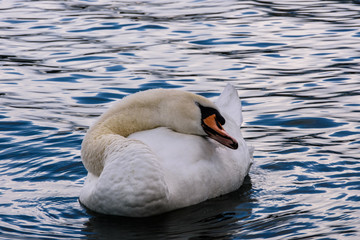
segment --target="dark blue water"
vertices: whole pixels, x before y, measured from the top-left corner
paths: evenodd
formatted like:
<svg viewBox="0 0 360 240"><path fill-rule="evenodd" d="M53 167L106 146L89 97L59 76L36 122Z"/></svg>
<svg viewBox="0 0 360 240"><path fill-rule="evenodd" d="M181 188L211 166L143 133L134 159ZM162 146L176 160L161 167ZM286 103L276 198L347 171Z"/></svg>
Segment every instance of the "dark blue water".
<svg viewBox="0 0 360 240"><path fill-rule="evenodd" d="M236 1L232 0L174 1L109 1L105 0L73 1L34 1L0 1L0 239L272 239L359 239L360 233L360 2L354 0L288 1ZM242 99L245 123L243 133L248 142L255 147L255 162L243 187L236 192L187 208L152 218L132 219L99 215L85 210L77 201L86 173L80 158L80 144L88 126L116 100L137 91L154 88L180 88L214 99L228 82L235 85Z"/></svg>

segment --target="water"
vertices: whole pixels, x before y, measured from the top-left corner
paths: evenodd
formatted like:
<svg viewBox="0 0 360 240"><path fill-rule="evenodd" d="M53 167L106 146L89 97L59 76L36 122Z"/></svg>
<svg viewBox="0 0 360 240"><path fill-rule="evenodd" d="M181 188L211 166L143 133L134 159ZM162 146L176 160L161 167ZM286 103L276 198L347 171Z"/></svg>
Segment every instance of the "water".
<svg viewBox="0 0 360 240"><path fill-rule="evenodd" d="M357 239L360 235L360 126L359 122L360 106L360 34L359 1L337 1L333 0L311 1L234 1L230 0L178 1L169 0L147 1L115 1L103 0L75 1L35 1L0 1L0 239L7 239L291 239ZM80 158L80 144L88 126L117 99L140 90L155 88L179 88L215 99L227 82L234 84L242 97L245 123L243 133L248 142L255 147L255 162L243 187L236 192L187 208L149 219L133 219L104 216L87 211L78 203L78 196L86 174Z"/></svg>

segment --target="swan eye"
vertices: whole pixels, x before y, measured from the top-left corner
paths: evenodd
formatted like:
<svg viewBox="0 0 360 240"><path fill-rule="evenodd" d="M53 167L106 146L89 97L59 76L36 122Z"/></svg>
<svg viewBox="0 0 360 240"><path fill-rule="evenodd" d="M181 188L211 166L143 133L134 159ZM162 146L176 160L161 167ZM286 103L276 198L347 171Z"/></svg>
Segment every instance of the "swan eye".
<svg viewBox="0 0 360 240"><path fill-rule="evenodd" d="M209 107L205 107L197 103L201 111L201 115L202 120L205 119L210 116L215 114L217 122L223 125L225 124L225 120L223 116L219 113L219 111L213 108Z"/></svg>
<svg viewBox="0 0 360 240"><path fill-rule="evenodd" d="M225 120L223 116L219 113L219 111L213 108L209 107L205 107L197 103L201 111L202 118L201 121L201 125L204 131L207 135L209 137L213 139L223 145L232 149L236 149L238 148L238 144L237 140L229 135L222 126L223 125L225 124Z"/></svg>

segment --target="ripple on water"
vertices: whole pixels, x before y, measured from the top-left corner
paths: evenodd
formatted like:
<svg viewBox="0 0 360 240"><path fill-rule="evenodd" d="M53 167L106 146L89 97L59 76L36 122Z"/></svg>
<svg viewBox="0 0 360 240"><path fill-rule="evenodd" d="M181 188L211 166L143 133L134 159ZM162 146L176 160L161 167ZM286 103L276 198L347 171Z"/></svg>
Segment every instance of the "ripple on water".
<svg viewBox="0 0 360 240"><path fill-rule="evenodd" d="M333 120L328 118L310 117L279 117L275 114L270 114L266 115L261 115L257 118L261 119L249 123L253 125L273 126L277 126L289 128L293 127L298 128L306 128L304 129L311 128L315 129L324 128L333 128L337 127L348 124L346 123L340 123L336 122Z"/></svg>
<svg viewBox="0 0 360 240"><path fill-rule="evenodd" d="M2 1L0 25L0 103L0 239L116 239L120 238L135 239L195 239L206 238L229 239L292 239L305 238L328 239L356 239L359 235L359 151L359 60L358 1L211 1L83 1L77 2L61 1L18 1ZM214 99L228 81L235 85L242 99L245 123L242 130L248 142L255 147L255 162L243 187L236 192L184 209L153 218L137 219L104 216L85 210L77 201L86 173L80 158L81 141L89 125L115 101L135 92L153 88L170 88L187 90Z"/></svg>

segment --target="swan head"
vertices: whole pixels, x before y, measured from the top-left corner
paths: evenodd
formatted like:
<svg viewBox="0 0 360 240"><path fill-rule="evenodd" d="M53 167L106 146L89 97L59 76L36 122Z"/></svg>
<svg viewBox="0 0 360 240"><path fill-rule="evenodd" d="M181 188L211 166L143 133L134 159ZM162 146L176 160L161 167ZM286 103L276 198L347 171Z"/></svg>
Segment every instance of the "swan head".
<svg viewBox="0 0 360 240"><path fill-rule="evenodd" d="M192 93L175 90L161 90L164 91L163 99L159 104L159 112L161 112L161 118L166 122L164 125L178 132L203 136L207 136L215 140L223 145L232 149L238 149L238 142L224 130L223 126L226 122L225 118L222 115L216 105L204 97ZM157 95L161 98L161 94Z"/></svg>
<svg viewBox="0 0 360 240"><path fill-rule="evenodd" d="M106 126L106 130L110 128L112 132L126 137L131 134L140 131L152 129L158 127L166 127L180 133L202 136L207 136L232 149L237 149L238 145L237 141L226 132L223 127L226 121L215 104L202 96L183 91L170 89L154 89L133 94L124 98L103 114L99 120L97 125Z"/></svg>

